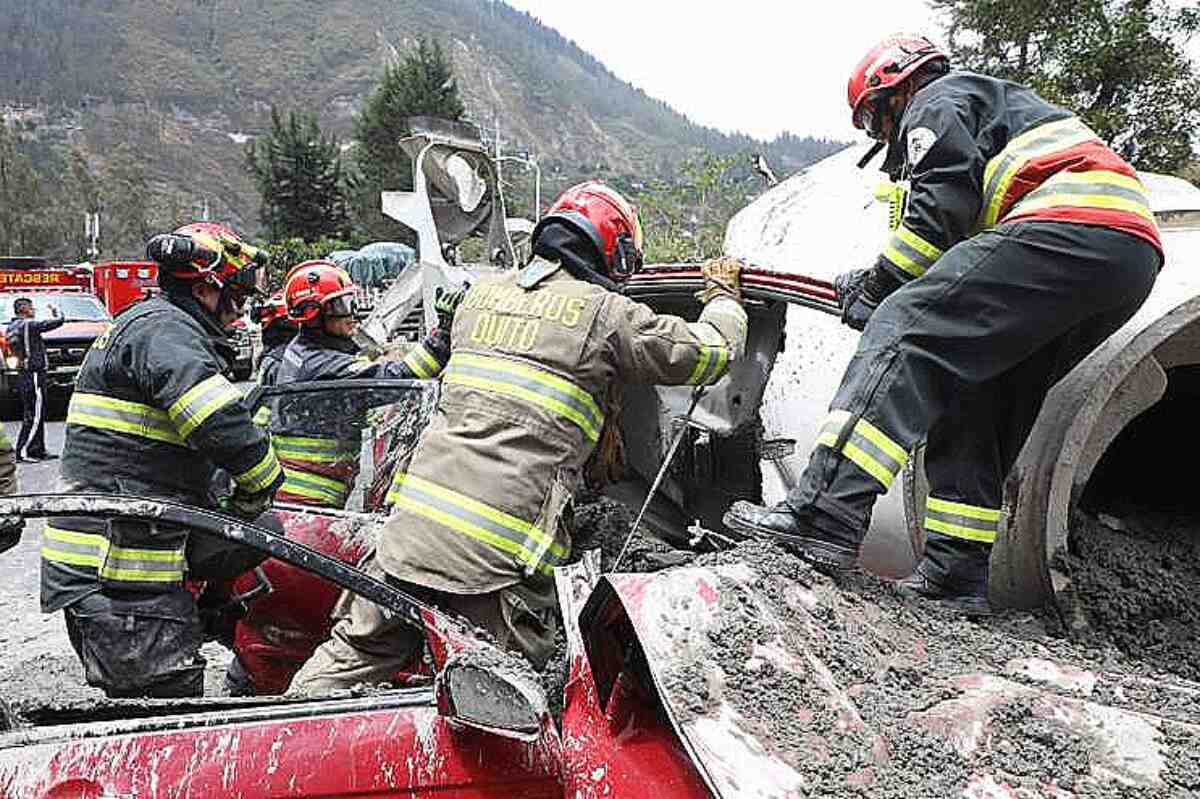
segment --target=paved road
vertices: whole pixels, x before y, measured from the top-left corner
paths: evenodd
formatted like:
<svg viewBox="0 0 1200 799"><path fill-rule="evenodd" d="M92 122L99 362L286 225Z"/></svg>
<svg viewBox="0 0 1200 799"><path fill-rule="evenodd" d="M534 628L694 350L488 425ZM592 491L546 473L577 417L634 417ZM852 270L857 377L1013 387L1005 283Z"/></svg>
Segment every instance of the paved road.
<svg viewBox="0 0 1200 799"><path fill-rule="evenodd" d="M72 653L60 614L43 615L39 607L39 581L42 520L32 520L27 523L20 543L13 549L0 555L0 689L3 699L20 703L38 696L51 696L61 692L76 693L71 686L82 686L82 672ZM18 465L19 490L23 493L54 491L60 489L58 460ZM64 433L63 421L51 421L46 426L47 451L56 453L61 451ZM19 422L7 421L4 425L10 438L15 444L20 427Z"/></svg>

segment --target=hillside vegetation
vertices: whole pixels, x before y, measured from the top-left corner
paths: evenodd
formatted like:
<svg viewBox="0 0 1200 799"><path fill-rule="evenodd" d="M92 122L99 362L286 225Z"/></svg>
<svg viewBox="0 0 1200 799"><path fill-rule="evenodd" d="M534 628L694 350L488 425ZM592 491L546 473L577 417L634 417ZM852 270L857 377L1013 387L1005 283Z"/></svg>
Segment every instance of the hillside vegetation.
<svg viewBox="0 0 1200 799"><path fill-rule="evenodd" d="M505 152L526 150L538 157L546 183L544 195L580 176L603 176L628 182L668 176L695 147L724 155L750 149L767 152L777 173L787 174L838 148L837 144L789 135L768 144L702 127L612 75L604 65L528 15L486 0L0 0L0 105L20 109L9 117L27 137L80 150L90 167L102 174L116 154L138 158L156 198L156 214L164 219L192 214L207 200L214 216L257 231L258 198L243 166L244 140L269 125L269 108L315 110L323 127L348 140L356 111L389 60L425 35L441 40L452 60L468 116L491 134L498 119Z"/></svg>

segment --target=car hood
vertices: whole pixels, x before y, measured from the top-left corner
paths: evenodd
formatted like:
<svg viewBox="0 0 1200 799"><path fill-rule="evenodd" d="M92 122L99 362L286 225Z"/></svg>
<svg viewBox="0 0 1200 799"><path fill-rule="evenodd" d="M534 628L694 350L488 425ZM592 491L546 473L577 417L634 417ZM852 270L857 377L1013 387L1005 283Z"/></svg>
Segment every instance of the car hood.
<svg viewBox="0 0 1200 799"><path fill-rule="evenodd" d="M49 343L61 340L72 340L84 338L95 338L110 328L112 323L105 321L68 321L58 328L43 334L43 340Z"/></svg>

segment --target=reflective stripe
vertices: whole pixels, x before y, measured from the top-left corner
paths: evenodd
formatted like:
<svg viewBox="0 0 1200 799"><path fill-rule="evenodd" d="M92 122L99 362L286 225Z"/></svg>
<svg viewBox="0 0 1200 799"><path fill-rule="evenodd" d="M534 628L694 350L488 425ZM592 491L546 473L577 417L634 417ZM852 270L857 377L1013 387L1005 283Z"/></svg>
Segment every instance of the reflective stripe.
<svg viewBox="0 0 1200 799"><path fill-rule="evenodd" d="M953 537L984 543L994 543L997 535L1001 510L940 499L930 496L927 500L924 528Z"/></svg>
<svg viewBox="0 0 1200 799"><path fill-rule="evenodd" d="M357 374L370 368L374 365L373 361L365 356L356 356L348 366L348 371L352 374Z"/></svg>
<svg viewBox="0 0 1200 799"><path fill-rule="evenodd" d="M908 452L879 429L865 419L858 419L842 447L841 452L844 456L878 481L887 490L908 461ZM852 417L847 410L832 410L823 424L816 443L832 449L836 447Z"/></svg>
<svg viewBox="0 0 1200 799"><path fill-rule="evenodd" d="M687 385L710 385L716 382L724 375L729 363L730 350L722 334L709 322L688 323L689 328L701 341L698 359L687 381Z"/></svg>
<svg viewBox="0 0 1200 799"><path fill-rule="evenodd" d="M43 544L41 553L43 558L49 561L93 568L98 571L102 563L109 544L108 540L103 535L83 533L58 529L46 524L43 530Z"/></svg>
<svg viewBox="0 0 1200 799"><path fill-rule="evenodd" d="M980 228L989 228L995 226L999 222L1002 205L1014 178L1031 159L1052 154L1089 141L1100 141L1099 137L1077 117L1069 118L1038 126L1012 139L1002 152L990 160L985 168L983 202Z"/></svg>
<svg viewBox="0 0 1200 799"><path fill-rule="evenodd" d="M1086 172L1060 172L1052 176L1036 189L1023 197L1006 213L1006 218L1052 207L1088 207L1131 212L1152 222L1154 218L1143 186L1136 178L1103 169Z"/></svg>
<svg viewBox="0 0 1200 799"><path fill-rule="evenodd" d="M503 394L538 406L576 424L590 441L597 442L604 422L604 415L591 395L570 381L539 368L517 363L507 359L456 352L451 358L443 375L443 383L464 386Z"/></svg>
<svg viewBox="0 0 1200 799"><path fill-rule="evenodd" d="M906 272L916 277L922 276L943 254L942 250L901 225L891 236L883 254L888 260Z"/></svg>
<svg viewBox="0 0 1200 799"><path fill-rule="evenodd" d="M330 505L339 507L343 506L349 494L350 489L346 484L335 479L284 467L285 481L280 489L281 492L323 502Z"/></svg>
<svg viewBox="0 0 1200 799"><path fill-rule="evenodd" d="M256 410L252 419L253 423L260 427L265 428L269 426L272 414L270 406L263 405Z"/></svg>
<svg viewBox="0 0 1200 799"><path fill-rule="evenodd" d="M282 468L274 451L269 445L265 454L261 460L249 469L241 473L233 474L234 481L243 489L251 493L257 493L268 489L280 475Z"/></svg>
<svg viewBox="0 0 1200 799"><path fill-rule="evenodd" d="M403 359L403 363L420 379L429 379L437 375L441 370L441 363L422 345L418 343Z"/></svg>
<svg viewBox="0 0 1200 799"><path fill-rule="evenodd" d="M66 423L128 434L182 447L187 446L166 412L138 403L95 394L75 391L70 401Z"/></svg>
<svg viewBox="0 0 1200 799"><path fill-rule="evenodd" d="M109 580L138 583L179 583L183 581L186 561L184 548L166 549L129 548L113 546L104 535L64 530L45 525L42 557L48 561L96 569L100 577Z"/></svg>
<svg viewBox="0 0 1200 799"><path fill-rule="evenodd" d="M243 398L241 392L221 374L216 374L198 383L187 391L169 407L167 413L178 429L181 436L186 438L212 415L226 406Z"/></svg>
<svg viewBox="0 0 1200 799"><path fill-rule="evenodd" d="M472 498L412 475L398 474L388 495L388 501L401 508L438 523L515 557L529 568L551 576L554 566L562 563L568 554L567 550L549 535L532 524Z"/></svg>
<svg viewBox="0 0 1200 799"><path fill-rule="evenodd" d="M348 460L357 460L359 452L357 447L352 448L341 440L319 438L272 435L272 444L277 455L285 460L312 463L336 463Z"/></svg>

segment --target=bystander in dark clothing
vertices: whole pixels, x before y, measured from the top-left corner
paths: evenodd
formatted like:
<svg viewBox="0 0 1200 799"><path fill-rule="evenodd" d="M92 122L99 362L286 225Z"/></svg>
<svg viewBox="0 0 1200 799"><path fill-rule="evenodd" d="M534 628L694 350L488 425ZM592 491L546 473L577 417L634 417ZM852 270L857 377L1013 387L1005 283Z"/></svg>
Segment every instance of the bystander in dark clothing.
<svg viewBox="0 0 1200 799"><path fill-rule="evenodd" d="M42 321L36 320L33 302L28 298L18 298L14 303L14 318L8 325L6 332L7 339L18 359L18 386L22 408L23 420L16 448L17 461L43 460L57 457L46 452L44 430L48 360L42 334L62 325L65 321L52 310L56 318Z"/></svg>

